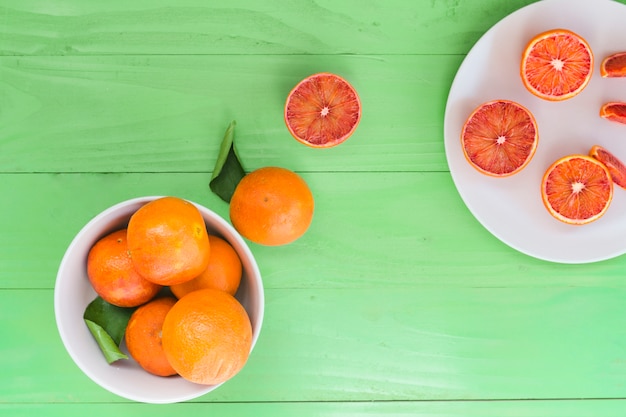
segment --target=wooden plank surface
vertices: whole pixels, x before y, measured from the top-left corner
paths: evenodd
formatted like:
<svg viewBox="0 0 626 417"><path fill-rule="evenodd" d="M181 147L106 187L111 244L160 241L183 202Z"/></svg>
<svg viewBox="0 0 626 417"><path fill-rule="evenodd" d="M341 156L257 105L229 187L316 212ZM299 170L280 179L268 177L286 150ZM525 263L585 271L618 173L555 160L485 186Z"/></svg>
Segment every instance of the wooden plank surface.
<svg viewBox="0 0 626 417"><path fill-rule="evenodd" d="M454 189L448 173L302 173L314 192L317 207L313 222L307 234L293 244L281 247L266 247L250 243L265 279L264 285L269 288L321 289L434 287L453 288L512 287L624 287L623 274L626 258L618 257L598 264L566 265L541 261L515 251L495 238L473 218ZM228 220L228 206L208 190L209 174L6 174L0 182L0 194L13 196L0 200L0 229L6 238L0 241L0 270L4 272L0 288L53 288L56 272L64 252L74 235L98 212L121 201L143 195L177 195L205 205Z"/></svg>
<svg viewBox="0 0 626 417"><path fill-rule="evenodd" d="M53 4L37 1L4 1L0 10L2 28L0 35L0 53L4 55L97 55L172 54L176 55L217 54L408 54L412 53L451 54L465 53L482 34L502 17L534 1L530 0L501 1L497 0L475 1L421 0L414 2L395 0L385 2L350 0L337 1L327 0L314 2L281 0L269 2L253 2L245 0L235 0L225 3L196 0L172 1L133 1L113 0L105 4L65 0Z"/></svg>
<svg viewBox="0 0 626 417"><path fill-rule="evenodd" d="M494 23L534 0L296 1L112 0L108 2L7 0L0 2L0 317L0 416L31 416L215 414L233 416L436 416L569 417L626 415L626 291L623 256L594 264L564 265L537 260L509 248L481 226L465 207L450 177L443 146L443 118L448 91L457 70L470 48ZM129 402L100 388L79 371L63 348L54 321L53 294L57 267L74 234L98 212L119 201L144 195L175 195L201 203L228 219L228 206L209 191L208 183L224 130L231 120L237 120L236 143L246 170L274 164L298 171L310 185L316 200L316 214L309 233L289 246L271 248L250 243L262 272L267 303L262 334L246 368L230 382L209 394L187 403L156 406ZM318 71L337 72L351 81L361 96L364 117L353 138L338 148L323 150L305 148L290 137L282 118L285 96L301 78Z"/></svg>
<svg viewBox="0 0 626 417"><path fill-rule="evenodd" d="M224 132L231 120L237 120L236 143L246 170L269 165L279 165L300 171L447 171L443 145L443 114L448 89L462 57L454 56L275 56L208 56L0 57L0 96L8 106L0 115L0 172L206 172L212 170ZM291 88L306 76L323 70L344 74L359 91L364 116L353 137L340 147L327 150L311 149L294 141L283 122L284 103ZM429 100L414 100L423 94Z"/></svg>
<svg viewBox="0 0 626 417"><path fill-rule="evenodd" d="M114 415L118 417L166 417L179 412L192 414L225 415L232 417L247 417L253 415L281 417L299 416L304 417L337 416L348 417L387 416L400 417L528 417L586 417L600 415L607 417L623 417L626 406L623 400L569 400L565 401L524 401L416 402L411 401L375 402L277 403L259 403L255 402L237 403L189 403L177 405L117 404L100 404L96 408L105 415ZM96 407L92 404L36 404L21 406L10 404L0 404L0 413L16 417L28 417L44 413L51 416L80 417L93 412Z"/></svg>
<svg viewBox="0 0 626 417"><path fill-rule="evenodd" d="M558 288L500 288L300 289L267 289L263 331L246 367L226 385L195 401L212 402L290 402L427 401L554 399L607 399L624 397L626 370L626 354L623 347L626 339L626 288ZM63 348L54 323L52 290L5 290L0 293L0 317L4 324L1 331L3 355L0 360L5 376L0 382L3 403L103 403L124 401L90 381L73 363Z"/></svg>

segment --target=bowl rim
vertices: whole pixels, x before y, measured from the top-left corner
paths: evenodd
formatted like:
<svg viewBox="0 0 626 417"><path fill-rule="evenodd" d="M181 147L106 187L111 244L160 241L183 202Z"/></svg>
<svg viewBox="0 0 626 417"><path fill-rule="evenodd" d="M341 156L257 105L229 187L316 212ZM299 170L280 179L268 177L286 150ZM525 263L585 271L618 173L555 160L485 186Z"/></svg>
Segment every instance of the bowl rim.
<svg viewBox="0 0 626 417"><path fill-rule="evenodd" d="M197 398L215 389L228 381L214 385L207 385L195 384L199 389L194 391L187 395L180 395L168 398L162 395L158 398L148 399L125 392L101 380L81 358L70 342L66 324L60 319L62 295L60 284L67 279L62 275L71 256L84 235L95 225L103 219L129 206L136 205L144 205L149 202L167 196L161 195L153 195L127 199L111 205L94 216L80 228L66 248L58 268L54 288L54 308L56 327L65 349L73 361L85 375L98 385L110 392L126 399L146 403L163 404L180 402ZM237 242L236 249L240 256L244 256L249 262L251 270L250 278L255 284L258 299L256 305L254 325L250 353L252 353L260 334L264 319L265 301L264 287L261 273L255 258L246 241L227 220L212 210L200 204L188 199L178 197L196 206L207 223L207 218L218 223L220 228L225 229L229 235L227 241L233 239ZM107 231L103 231L101 236L105 235Z"/></svg>

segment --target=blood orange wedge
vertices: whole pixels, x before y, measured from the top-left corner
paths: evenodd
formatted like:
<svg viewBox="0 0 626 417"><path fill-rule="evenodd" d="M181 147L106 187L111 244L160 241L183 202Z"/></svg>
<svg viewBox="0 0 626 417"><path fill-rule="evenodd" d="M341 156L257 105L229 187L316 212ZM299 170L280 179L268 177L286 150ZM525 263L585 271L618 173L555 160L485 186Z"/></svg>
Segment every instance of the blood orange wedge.
<svg viewBox="0 0 626 417"><path fill-rule="evenodd" d="M521 75L524 85L532 94L543 99L554 101L566 100L580 93L590 81L593 69L593 55L589 44L580 36L566 29L554 29L535 36L527 45L523 53L521 64Z"/></svg>
<svg viewBox="0 0 626 417"><path fill-rule="evenodd" d="M608 169L614 183L623 188L626 188L626 165L623 164L620 159L604 148L598 145L594 145L588 154L593 157L605 165Z"/></svg>
<svg viewBox="0 0 626 417"><path fill-rule="evenodd" d="M532 114L524 107L517 103L506 100L498 100L485 103L476 108L466 121L461 134L462 147L466 158L479 172L496 177L503 177L512 175L522 170L530 161L535 153L538 141L538 131L536 122Z"/></svg>
<svg viewBox="0 0 626 417"><path fill-rule="evenodd" d="M620 102L610 102L603 105L600 110L600 116L608 120L624 124L626 124L626 103Z"/></svg>
<svg viewBox="0 0 626 417"><path fill-rule="evenodd" d="M559 159L548 168L543 177L541 185L541 192L543 203L553 217L568 224L579 225L586 224L598 219L606 212L612 200L613 194L613 182L606 166L598 160L586 155L570 155Z"/></svg>
<svg viewBox="0 0 626 417"><path fill-rule="evenodd" d="M602 62L600 68L600 72L601 76L605 78L620 77L626 77L626 52L620 52L607 56Z"/></svg>
<svg viewBox="0 0 626 417"><path fill-rule="evenodd" d="M315 148L327 148L341 144L353 134L360 120L361 114L361 105L360 100L354 88L344 79L340 76L328 73L319 73L310 76L298 83L289 94L286 101L284 115L286 124L290 132L299 142Z"/></svg>

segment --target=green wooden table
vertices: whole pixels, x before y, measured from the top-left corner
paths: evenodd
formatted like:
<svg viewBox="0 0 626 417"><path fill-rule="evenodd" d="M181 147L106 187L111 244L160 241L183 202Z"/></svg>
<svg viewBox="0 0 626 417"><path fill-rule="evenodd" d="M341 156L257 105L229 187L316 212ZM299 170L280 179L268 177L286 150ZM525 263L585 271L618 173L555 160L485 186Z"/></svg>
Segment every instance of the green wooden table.
<svg viewBox="0 0 626 417"><path fill-rule="evenodd" d="M591 264L569 265L538 260L510 248L487 231L466 208L452 180L444 153L443 124L447 95L456 72L471 47L495 23L533 0L297 1L112 0L107 2L4 0L0 2L0 366L0 415L13 416L169 416L175 413L234 416L626 416L626 313L625 256ZM307 180L316 198L316 217L307 235L289 246L269 248L250 243L263 275L267 300L262 334L246 368L226 385L196 400L180 404L152 405L129 402L100 388L80 371L65 351L56 328L52 303L56 272L65 249L77 231L98 212L122 200L145 195L174 195L196 201L227 217L229 207L209 191L208 184L224 129L237 119L236 143L246 170L274 164L295 170ZM286 94L300 79L317 71L337 72L351 81L362 97L363 119L353 138L330 150L308 149L291 138L281 118Z"/></svg>

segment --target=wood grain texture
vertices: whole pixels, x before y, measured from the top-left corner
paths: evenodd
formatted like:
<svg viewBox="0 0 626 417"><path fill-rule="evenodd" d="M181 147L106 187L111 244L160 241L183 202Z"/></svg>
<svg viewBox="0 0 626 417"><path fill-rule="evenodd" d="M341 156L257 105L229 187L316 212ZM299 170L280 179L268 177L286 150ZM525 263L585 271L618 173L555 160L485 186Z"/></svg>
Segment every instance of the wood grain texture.
<svg viewBox="0 0 626 417"><path fill-rule="evenodd" d="M481 226L462 203L450 176L443 147L443 121L447 95L457 69L474 43L497 21L536 0L363 0L275 0L269 1L141 0L79 1L5 0L0 3L0 325L0 416L168 416L176 414L287 416L573 417L626 415L626 256L586 265L562 265L537 260L509 248ZM201 203L227 219L229 207L209 191L208 184L222 136L230 120L237 120L236 143L246 171L273 164L298 171L313 188L317 212L308 234L291 245L273 248L250 244L263 274L266 300L264 328L248 364L236 378L214 392L188 403L157 406L128 402L97 386L75 366L61 343L54 318L53 294L57 268L73 236L96 214L119 201L145 195L175 195ZM317 71L337 72L353 83L362 98L363 119L354 136L340 147L324 150L305 148L290 137L283 123L283 105L289 90L302 78Z"/></svg>
<svg viewBox="0 0 626 417"><path fill-rule="evenodd" d="M227 384L197 400L209 402L280 402L431 401L594 398L623 398L626 373L626 309L624 289L596 288L492 288L312 289L267 289L264 325L260 338L245 368ZM73 363L63 348L54 323L52 290L6 290L0 292L1 348L0 365L6 374L0 381L2 403L90 403L127 402L91 382Z"/></svg>
<svg viewBox="0 0 626 417"><path fill-rule="evenodd" d="M452 288L513 287L625 287L623 272L626 260L621 256L601 263L577 265L563 265L538 260L517 252L495 238L473 218L460 199L448 173L303 173L315 196L316 212L310 229L304 237L290 245L279 247L266 247L250 243L261 269L266 288L338 288L414 288L431 287ZM176 195L203 204L228 220L228 206L208 190L209 174L166 174L4 174L0 183L0 195L12 195L0 201L0 228L4 236L0 243L0 288L53 288L57 270L64 252L74 235L95 215L106 208L121 201L143 195Z"/></svg>
<svg viewBox="0 0 626 417"><path fill-rule="evenodd" d="M229 404L219 403L189 403L181 405L113 404L30 404L24 405L0 404L0 413L16 417L27 417L43 414L52 417L83 417L97 409L105 415L114 415L118 417L168 417L176 413L183 412L193 415L200 414L235 417L261 416L284 417L367 417L371 416L400 417L540 417L586 417L600 415L607 417L622 417L626 410L626 402L622 400L602 400L586 401L576 400L560 401L527 401L411 402L398 401L390 402L269 403L250 402Z"/></svg>
<svg viewBox="0 0 626 417"><path fill-rule="evenodd" d="M302 171L443 171L448 169L443 147L443 117L447 92L461 58L456 56L226 56L0 57L0 96L5 105L0 115L0 172L211 172L225 130L231 120L237 120L235 139L244 167L249 170L268 165L279 165ZM340 147L324 150L308 148L291 138L283 119L284 103L291 88L307 75L324 70L343 74L359 90L364 116L354 135Z"/></svg>
<svg viewBox="0 0 626 417"><path fill-rule="evenodd" d="M247 402L243 403L188 403L180 405L116 404L29 404L25 405L7 404L0 404L0 413L16 417L29 417L43 414L52 417L83 417L97 409L105 415L114 415L118 417L167 417L180 412L184 413L236 417L261 416L284 417L368 417L372 416L399 417L569 417L586 417L600 415L607 417L622 417L626 411L626 400L596 400L592 401L576 400L558 401L507 401L435 402L406 402L402 401L386 402L270 403Z"/></svg>
<svg viewBox="0 0 626 417"><path fill-rule="evenodd" d="M502 1L492 0L478 2L446 0L420 0L416 2L397 0L386 2L350 0L340 1L289 1L255 2L235 0L225 3L198 0L170 1L128 1L114 0L103 4L65 0L51 4L39 1L8 0L3 2L0 11L0 54L5 55L49 55L208 54L413 54L464 54L484 32L501 18L517 9L533 2L529 0Z"/></svg>

